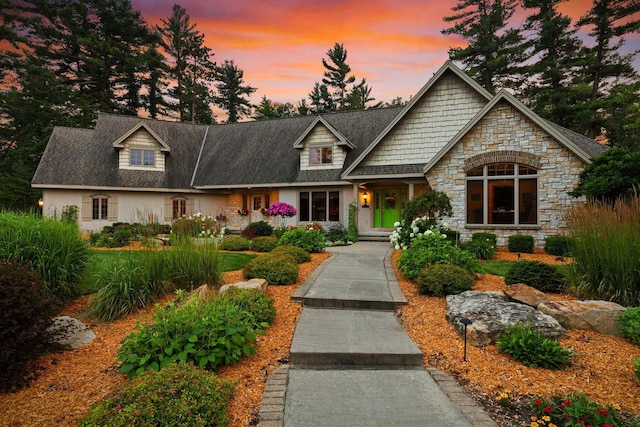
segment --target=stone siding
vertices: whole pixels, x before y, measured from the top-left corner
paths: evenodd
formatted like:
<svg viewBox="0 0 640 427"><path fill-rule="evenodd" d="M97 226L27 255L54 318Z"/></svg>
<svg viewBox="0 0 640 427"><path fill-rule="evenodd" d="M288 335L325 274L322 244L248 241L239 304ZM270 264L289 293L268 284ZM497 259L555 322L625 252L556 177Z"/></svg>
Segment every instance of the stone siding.
<svg viewBox="0 0 640 427"><path fill-rule="evenodd" d="M454 215L450 222L451 226L460 230L462 240L468 240L474 232L490 232L498 235L498 244L502 246L506 245L508 236L515 234L531 234L536 240L536 246L542 247L546 236L561 235L566 228L563 218L564 210L577 200L567 194L578 183L578 175L585 165L568 150L508 103L503 102L498 104L445 155L427 174L427 179L434 190L443 191L450 197ZM465 202L466 172L476 166L507 159L538 167L538 225L505 226L494 225L488 226L474 225L466 226L466 206Z"/></svg>

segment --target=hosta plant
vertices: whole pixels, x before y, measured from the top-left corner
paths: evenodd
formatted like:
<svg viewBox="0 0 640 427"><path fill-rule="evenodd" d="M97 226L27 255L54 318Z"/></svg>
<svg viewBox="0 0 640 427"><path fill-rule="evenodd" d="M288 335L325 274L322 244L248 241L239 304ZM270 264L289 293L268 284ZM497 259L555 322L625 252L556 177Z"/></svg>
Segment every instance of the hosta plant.
<svg viewBox="0 0 640 427"><path fill-rule="evenodd" d="M507 354L513 359L528 367L538 367L555 370L566 368L573 354L570 350L565 349L556 341L546 338L538 331L534 330L527 326L520 324L515 324L507 329L497 340L498 351Z"/></svg>

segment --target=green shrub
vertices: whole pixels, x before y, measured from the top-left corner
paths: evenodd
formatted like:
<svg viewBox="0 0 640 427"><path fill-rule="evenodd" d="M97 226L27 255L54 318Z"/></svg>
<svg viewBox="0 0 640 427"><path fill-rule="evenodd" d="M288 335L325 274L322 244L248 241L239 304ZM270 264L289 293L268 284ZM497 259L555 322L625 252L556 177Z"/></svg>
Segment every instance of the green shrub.
<svg viewBox="0 0 640 427"><path fill-rule="evenodd" d="M216 304L216 298L203 299L199 298L185 299L181 297L182 293L178 291L179 299L170 303L167 307L157 307L152 317L152 323L137 330L123 340L117 357L122 363L120 372L130 376L138 375L148 370L158 371L174 361L191 362L198 366L214 370L221 365L229 365L237 363L242 357L255 354L256 334L264 334L262 328L268 324L256 325L252 315L232 304Z"/></svg>
<svg viewBox="0 0 640 427"><path fill-rule="evenodd" d="M243 229L241 233L243 237L250 239L257 237L264 236L268 236L273 235L274 229L271 225L264 221L256 221L258 222L253 222L247 225L246 229Z"/></svg>
<svg viewBox="0 0 640 427"><path fill-rule="evenodd" d="M398 260L398 268L405 277L411 280L415 280L420 270L427 266L437 264L449 264L458 265L472 272L475 267L475 261L472 254L454 245L438 232L429 230L422 235L415 238L410 248L402 252Z"/></svg>
<svg viewBox="0 0 640 427"><path fill-rule="evenodd" d="M79 283L82 278L85 266L89 256L89 251L86 243L81 239L76 225L34 216L35 215L0 212L0 259L14 259L20 262L30 262L34 270L38 271L49 291L58 298L65 300L77 295Z"/></svg>
<svg viewBox="0 0 640 427"><path fill-rule="evenodd" d="M0 361L0 390L7 391L26 385L31 379L28 375L30 363L47 349L47 343L48 335L46 330L50 323L49 317L55 313L55 304L43 283L39 274L31 269L28 263L13 262L6 260L0 260L0 325Z"/></svg>
<svg viewBox="0 0 640 427"><path fill-rule="evenodd" d="M468 271L461 267L449 264L434 264L421 269L416 280L418 291L422 294L444 297L447 295L456 294L472 289L474 282L473 276Z"/></svg>
<svg viewBox="0 0 640 427"><path fill-rule="evenodd" d="M307 230L304 228L298 228L286 231L282 236L278 243L279 246L284 245L291 245L300 247L310 253L321 252L325 250L325 238L322 232L315 230Z"/></svg>
<svg viewBox="0 0 640 427"><path fill-rule="evenodd" d="M249 250L250 246L250 241L244 237L236 236L232 236L224 239L219 245L219 249L223 250L234 251L240 251Z"/></svg>
<svg viewBox="0 0 640 427"><path fill-rule="evenodd" d="M545 238L545 244L544 249L547 253L551 255L562 256L570 256L572 252L573 239L569 237L563 236L551 236Z"/></svg>
<svg viewBox="0 0 640 427"><path fill-rule="evenodd" d="M251 250L258 252L270 252L276 247L278 240L276 237L270 236L260 236L262 237L257 237L252 240L250 247Z"/></svg>
<svg viewBox="0 0 640 427"><path fill-rule="evenodd" d="M349 206L348 219L348 224L346 232L346 238L347 242L351 242L354 243L358 241L358 233L356 217L357 217L358 207L357 203L352 202Z"/></svg>
<svg viewBox="0 0 640 427"><path fill-rule="evenodd" d="M129 244L132 237L132 233L130 228L125 226L125 227L117 227L112 236L115 243L115 247L120 247L125 246Z"/></svg>
<svg viewBox="0 0 640 427"><path fill-rule="evenodd" d="M244 289L232 287L224 292L218 297L219 301L228 302L251 314L256 324L266 323L271 324L276 316L276 311L273 302L266 293L259 290L251 289Z"/></svg>
<svg viewBox="0 0 640 427"><path fill-rule="evenodd" d="M327 239L328 240L335 243L340 242L346 243L348 239L347 238L347 231L341 223L330 226L327 230L325 234Z"/></svg>
<svg viewBox="0 0 640 427"><path fill-rule="evenodd" d="M483 232L477 232L472 234L472 241L486 241L491 243L494 247L497 246L497 235L493 233Z"/></svg>
<svg viewBox="0 0 640 427"><path fill-rule="evenodd" d="M621 331L624 337L635 344L640 345L640 307L630 307L618 316L617 321Z"/></svg>
<svg viewBox="0 0 640 427"><path fill-rule="evenodd" d="M638 381L640 385L640 358L632 358L632 362L634 367L635 373L635 375L638 380Z"/></svg>
<svg viewBox="0 0 640 427"><path fill-rule="evenodd" d="M172 250L164 251L168 273L167 280L172 286L168 290L183 289L191 290L205 284L213 288L217 287L221 283L222 275L217 248L213 242L208 244L199 245L195 245L192 239L188 238L179 238L172 241Z"/></svg>
<svg viewBox="0 0 640 427"><path fill-rule="evenodd" d="M505 276L505 281L507 285L512 285L518 283L523 283L535 288L543 292L561 293L565 292L567 285L567 280L554 266L542 263L538 261L519 261L513 264Z"/></svg>
<svg viewBox="0 0 640 427"><path fill-rule="evenodd" d="M512 235L508 237L508 248L510 252L533 253L534 251L535 242L533 236L525 235Z"/></svg>
<svg viewBox="0 0 640 427"><path fill-rule="evenodd" d="M535 398L531 403L534 415L539 420L547 420L548 425L554 424L558 426L595 426L638 427L638 422L620 415L618 405L611 404L604 406L590 400L587 396L582 393L575 393L568 396L555 396L550 399L542 398ZM535 423L539 425L546 425L542 423Z"/></svg>
<svg viewBox="0 0 640 427"><path fill-rule="evenodd" d="M443 228L439 231L446 236L447 240L451 241L452 243L457 244L460 240L460 234L458 231L449 229L447 228Z"/></svg>
<svg viewBox="0 0 640 427"><path fill-rule="evenodd" d="M88 415L79 423L83 427L154 426L179 426L190 427L198 425L224 426L228 425L227 410L232 395L233 383L220 380L216 375L186 363L171 363L159 372L148 372L133 381L113 390L107 397L90 407Z"/></svg>
<svg viewBox="0 0 640 427"><path fill-rule="evenodd" d="M495 256L496 250L496 246L492 243L490 239L482 240L478 239L474 240L471 240L463 243L461 247L471 253L475 258L485 260L491 260Z"/></svg>
<svg viewBox="0 0 640 427"><path fill-rule="evenodd" d="M291 256L295 261L296 264L298 264L311 261L311 257L309 253L305 250L300 247L291 245L284 245L282 246L278 246L270 253L273 255L283 254Z"/></svg>
<svg viewBox="0 0 640 427"><path fill-rule="evenodd" d="M269 285L290 285L297 281L299 272L297 266L293 260L284 258L281 256L275 256L268 254L256 258L246 264L243 270L244 277L248 279L255 278L262 278L267 281Z"/></svg>
<svg viewBox="0 0 640 427"><path fill-rule="evenodd" d="M515 324L507 329L497 340L498 351L507 354L513 359L528 367L540 367L554 370L566 368L573 354L570 350L565 349L557 342L544 337L539 331L533 330L529 327L521 324Z"/></svg>

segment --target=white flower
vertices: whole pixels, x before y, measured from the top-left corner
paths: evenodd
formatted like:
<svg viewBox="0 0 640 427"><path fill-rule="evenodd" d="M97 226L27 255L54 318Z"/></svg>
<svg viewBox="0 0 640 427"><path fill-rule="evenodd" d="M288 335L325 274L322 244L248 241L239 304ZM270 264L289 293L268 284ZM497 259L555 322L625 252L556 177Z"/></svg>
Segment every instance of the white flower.
<svg viewBox="0 0 640 427"><path fill-rule="evenodd" d="M449 226L446 222L442 224L442 227L445 228L449 228Z"/></svg>
<svg viewBox="0 0 640 427"><path fill-rule="evenodd" d="M406 245L402 245L402 249L405 250L407 250L408 247Z"/></svg>
<svg viewBox="0 0 640 427"><path fill-rule="evenodd" d="M413 233L418 233L419 231L419 227L415 226L417 227L413 227Z"/></svg>
<svg viewBox="0 0 640 427"><path fill-rule="evenodd" d="M400 249L400 245L396 244L395 247L396 250Z"/></svg>
<svg viewBox="0 0 640 427"><path fill-rule="evenodd" d="M415 237L414 233L410 233L410 237L412 238Z"/></svg>
<svg viewBox="0 0 640 427"><path fill-rule="evenodd" d="M433 231L429 230L426 230L424 234L426 235L430 235L434 234Z"/></svg>
<svg viewBox="0 0 640 427"><path fill-rule="evenodd" d="M401 225L399 221L398 223L397 220L394 224L394 227L399 227Z"/></svg>

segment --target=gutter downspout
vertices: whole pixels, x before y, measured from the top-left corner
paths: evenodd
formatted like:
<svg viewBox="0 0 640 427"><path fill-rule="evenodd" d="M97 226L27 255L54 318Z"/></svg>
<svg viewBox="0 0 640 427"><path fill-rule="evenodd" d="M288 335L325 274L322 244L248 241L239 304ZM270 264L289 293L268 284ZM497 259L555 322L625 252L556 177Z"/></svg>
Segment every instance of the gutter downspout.
<svg viewBox="0 0 640 427"><path fill-rule="evenodd" d="M207 126L202 142L199 153L194 170L192 178L190 183L190 187L193 188L197 172L201 158L208 133L209 129L209 126Z"/></svg>

